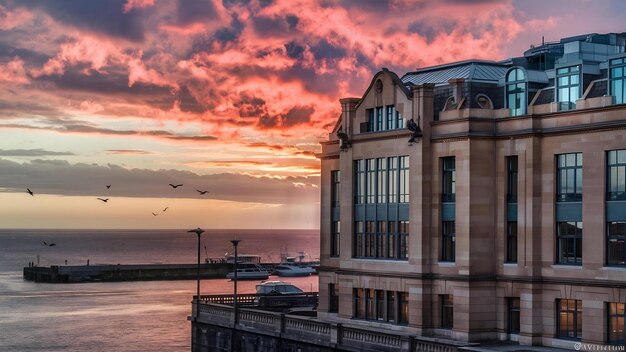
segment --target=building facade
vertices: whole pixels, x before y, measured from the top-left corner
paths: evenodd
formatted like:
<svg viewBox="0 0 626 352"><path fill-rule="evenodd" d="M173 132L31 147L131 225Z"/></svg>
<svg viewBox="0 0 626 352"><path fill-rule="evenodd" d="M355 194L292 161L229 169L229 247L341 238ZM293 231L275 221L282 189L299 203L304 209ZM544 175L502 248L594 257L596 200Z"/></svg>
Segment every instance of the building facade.
<svg viewBox="0 0 626 352"><path fill-rule="evenodd" d="M328 140L321 145L321 253L319 318L349 326L359 326L403 334L454 340L461 342L512 340L522 344L572 348L579 342L602 345L624 344L626 277L626 34L583 35L530 47L522 56L498 62L471 60L424 68L399 76L385 69L376 74L361 98L341 98L342 114Z"/></svg>

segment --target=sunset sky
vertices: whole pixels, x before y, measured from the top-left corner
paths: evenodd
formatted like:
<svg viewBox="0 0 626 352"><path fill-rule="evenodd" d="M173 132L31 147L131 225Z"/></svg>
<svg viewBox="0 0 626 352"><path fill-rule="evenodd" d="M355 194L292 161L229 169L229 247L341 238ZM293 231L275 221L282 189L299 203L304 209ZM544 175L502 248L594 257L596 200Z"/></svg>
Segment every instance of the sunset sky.
<svg viewBox="0 0 626 352"><path fill-rule="evenodd" d="M394 1L323 0L317 1L279 0L208 0L14 1L0 0L0 228L281 228L317 228L319 224L319 162L313 154L320 150L319 142L327 138L340 113L339 98L362 95L374 73L384 66L400 74L425 66L472 58L497 60L520 55L532 44L580 34L626 31L624 1L571 0L541 1L398 0ZM168 183L184 184L174 190ZM106 204L95 198L111 198ZM195 190L209 190L202 196ZM36 195L25 193L29 187Z"/></svg>

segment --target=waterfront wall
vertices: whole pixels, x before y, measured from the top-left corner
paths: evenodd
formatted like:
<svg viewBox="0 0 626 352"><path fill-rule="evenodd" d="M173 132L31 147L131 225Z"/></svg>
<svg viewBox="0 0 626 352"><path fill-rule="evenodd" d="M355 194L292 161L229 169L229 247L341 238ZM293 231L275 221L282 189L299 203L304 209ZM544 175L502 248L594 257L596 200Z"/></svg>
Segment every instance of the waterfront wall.
<svg viewBox="0 0 626 352"><path fill-rule="evenodd" d="M354 352L358 351L369 352L456 352L466 344L444 341L401 334L384 333L367 328L329 322L310 317L305 317L245 308L239 308L239 322L235 324L233 307L228 305L201 302L197 316L195 303L193 309L194 314L190 317L192 324L192 352L217 351L266 352L293 351L339 351Z"/></svg>

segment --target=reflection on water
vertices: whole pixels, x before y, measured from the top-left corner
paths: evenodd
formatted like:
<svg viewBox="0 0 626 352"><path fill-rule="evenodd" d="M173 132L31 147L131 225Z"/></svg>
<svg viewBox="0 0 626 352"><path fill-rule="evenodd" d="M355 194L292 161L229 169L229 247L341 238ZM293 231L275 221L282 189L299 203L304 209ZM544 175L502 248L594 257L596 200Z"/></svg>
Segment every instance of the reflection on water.
<svg viewBox="0 0 626 352"><path fill-rule="evenodd" d="M167 236L168 247L143 245L153 257L146 257L141 250L124 244L147 240L144 233L130 234L128 241L122 241L119 233L112 234L118 244L126 248L104 245L99 248L98 243L109 243L106 233L90 234L83 233L59 234L30 232L21 239L13 234L7 236L7 230L1 230L0 238L0 351L22 352L31 351L116 351L125 352L143 351L186 352L190 350L190 326L187 318L191 310L191 298L195 293L195 281L170 281L62 284L39 284L23 281L20 270L39 249L40 240L53 236L58 243L71 243L71 250L60 246L59 252L47 253L48 260L57 262L62 258L76 256L116 260L122 257L133 258L135 262L154 262L160 258L167 258L166 262L175 263L190 262L181 258L181 252L186 256L195 250L194 241L170 241L178 235L164 232L157 236ZM234 283L225 279L203 280L201 287L202 294L232 293ZM270 252L285 242L288 235L282 236L276 235L269 241L256 241L258 252ZM306 291L318 289L318 280L315 276L304 278L290 278L286 280L295 284ZM316 247L312 249L304 247L318 242L317 234L301 234L301 249L318 253ZM253 293L258 282L241 281L237 284L240 293ZM290 243L290 248L298 248L298 243ZM157 239L153 243L163 243L164 239Z"/></svg>

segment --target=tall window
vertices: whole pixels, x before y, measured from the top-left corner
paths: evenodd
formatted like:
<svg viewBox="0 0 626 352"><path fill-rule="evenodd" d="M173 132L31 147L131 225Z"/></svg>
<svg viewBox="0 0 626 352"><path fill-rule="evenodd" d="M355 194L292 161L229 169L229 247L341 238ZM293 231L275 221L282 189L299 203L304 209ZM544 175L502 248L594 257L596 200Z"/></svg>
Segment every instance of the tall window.
<svg viewBox="0 0 626 352"><path fill-rule="evenodd" d="M408 249L409 221L355 221L354 244L353 257L358 258L381 259L391 259L408 260Z"/></svg>
<svg viewBox="0 0 626 352"><path fill-rule="evenodd" d="M575 108L575 101L580 98L580 66L572 66L557 69L557 75L556 79L557 83L557 100L560 110L569 110Z"/></svg>
<svg viewBox="0 0 626 352"><path fill-rule="evenodd" d="M364 257L376 258L375 250L376 246L376 221L365 221L365 250Z"/></svg>
<svg viewBox="0 0 626 352"><path fill-rule="evenodd" d="M557 191L556 198L558 202L577 202L582 201L583 168L583 157L582 153L557 154Z"/></svg>
<svg viewBox="0 0 626 352"><path fill-rule="evenodd" d="M608 303L608 335L607 342L611 344L617 344L623 346L625 343L625 332L624 328L625 318L625 303Z"/></svg>
<svg viewBox="0 0 626 352"><path fill-rule="evenodd" d="M398 157L389 157L388 160L388 203L396 203L398 200Z"/></svg>
<svg viewBox="0 0 626 352"><path fill-rule="evenodd" d="M582 319L583 315L582 308L582 300L561 299L557 299L556 303L557 305L557 337L571 339L582 339Z"/></svg>
<svg viewBox="0 0 626 352"><path fill-rule="evenodd" d="M377 107L376 110L376 131L383 131L384 129L384 122L383 111L383 107Z"/></svg>
<svg viewBox="0 0 626 352"><path fill-rule="evenodd" d="M626 222L607 222L607 264L613 266L626 266Z"/></svg>
<svg viewBox="0 0 626 352"><path fill-rule="evenodd" d="M395 119L395 107L392 105L388 105L386 108L386 125L387 129L391 130L396 128L395 125L396 120Z"/></svg>
<svg viewBox="0 0 626 352"><path fill-rule="evenodd" d="M331 224L331 231L330 256L333 257L338 257L340 254L340 221L332 221Z"/></svg>
<svg viewBox="0 0 626 352"><path fill-rule="evenodd" d="M367 203L372 204L376 203L376 163L376 159L366 159L367 174L366 179Z"/></svg>
<svg viewBox="0 0 626 352"><path fill-rule="evenodd" d="M354 228L353 257L363 257L365 253L364 248L365 250L365 244L364 221L354 221Z"/></svg>
<svg viewBox="0 0 626 352"><path fill-rule="evenodd" d="M376 290L376 320L385 320L385 291L383 290Z"/></svg>
<svg viewBox="0 0 626 352"><path fill-rule="evenodd" d="M408 259L408 245L409 225L409 221L398 221L398 246L399 244L397 259Z"/></svg>
<svg viewBox="0 0 626 352"><path fill-rule="evenodd" d="M558 264L577 265L582 265L582 246L583 224L582 222L557 222L557 238Z"/></svg>
<svg viewBox="0 0 626 352"><path fill-rule="evenodd" d="M440 295L441 309L441 329L453 329L453 300L452 295Z"/></svg>
<svg viewBox="0 0 626 352"><path fill-rule="evenodd" d="M510 156L506 158L507 168L507 203L517 203L518 191L518 156Z"/></svg>
<svg viewBox="0 0 626 352"><path fill-rule="evenodd" d="M620 200L626 200L626 150L615 150L607 152L607 201Z"/></svg>
<svg viewBox="0 0 626 352"><path fill-rule="evenodd" d="M392 291L387 291L387 317L386 321L394 323L396 320L396 299L395 301L396 292Z"/></svg>
<svg viewBox="0 0 626 352"><path fill-rule="evenodd" d="M443 174L442 181L442 202L455 202L456 184L455 158L456 157L446 157L442 159Z"/></svg>
<svg viewBox="0 0 626 352"><path fill-rule="evenodd" d="M340 203L340 171L338 170L334 170L332 171L331 172L331 207L339 207Z"/></svg>
<svg viewBox="0 0 626 352"><path fill-rule="evenodd" d="M621 58L619 59L615 59L610 61L610 69L611 89L611 93L615 98L615 104L621 104L626 103L626 58Z"/></svg>
<svg viewBox="0 0 626 352"><path fill-rule="evenodd" d="M441 261L455 262L455 221L442 221L442 242Z"/></svg>
<svg viewBox="0 0 626 352"><path fill-rule="evenodd" d="M398 292L398 323L401 324L408 324L408 306L409 308L408 299L408 293L404 292Z"/></svg>
<svg viewBox="0 0 626 352"><path fill-rule="evenodd" d="M401 129L406 127L405 125L405 121L400 112L396 110L396 127L397 129Z"/></svg>
<svg viewBox="0 0 626 352"><path fill-rule="evenodd" d="M520 299L512 297L507 299L508 309L508 332L511 334L519 334L520 330Z"/></svg>
<svg viewBox="0 0 626 352"><path fill-rule="evenodd" d="M527 101L526 92L526 78L523 70L519 68L515 68L508 73L506 79L506 98L507 108L509 108L511 112L511 116L516 116L525 115L527 106L526 99Z"/></svg>
<svg viewBox="0 0 626 352"><path fill-rule="evenodd" d="M365 302L366 310L366 315L365 319L375 320L376 319L375 310L375 290L371 289L365 289L365 296L366 304Z"/></svg>
<svg viewBox="0 0 626 352"><path fill-rule="evenodd" d="M506 262L511 263L517 263L517 239L518 221L508 221L506 228Z"/></svg>
<svg viewBox="0 0 626 352"><path fill-rule="evenodd" d="M387 158L376 158L377 178L377 203L387 203Z"/></svg>
<svg viewBox="0 0 626 352"><path fill-rule="evenodd" d="M329 299L329 305L328 312L331 313L336 313L338 312L339 302L339 296L336 284L332 283L328 285Z"/></svg>
<svg viewBox="0 0 626 352"><path fill-rule="evenodd" d="M368 109L366 110L367 116L367 130L368 132L372 132L375 131L375 125L376 127L375 120L375 110L373 109Z"/></svg>
<svg viewBox="0 0 626 352"><path fill-rule="evenodd" d="M399 195L398 199L399 203L409 203L409 156L399 156Z"/></svg>
<svg viewBox="0 0 626 352"><path fill-rule="evenodd" d="M365 160L354 160L355 180L355 188L354 192L355 196L355 204L361 204L365 203Z"/></svg>
<svg viewBox="0 0 626 352"><path fill-rule="evenodd" d="M389 235L387 232L387 221L377 221L376 244L377 242L376 249L376 258L385 258L387 255L387 238Z"/></svg>
<svg viewBox="0 0 626 352"><path fill-rule="evenodd" d="M360 288L353 288L353 316L356 318L365 319L366 315L365 316L364 294L364 289Z"/></svg>

